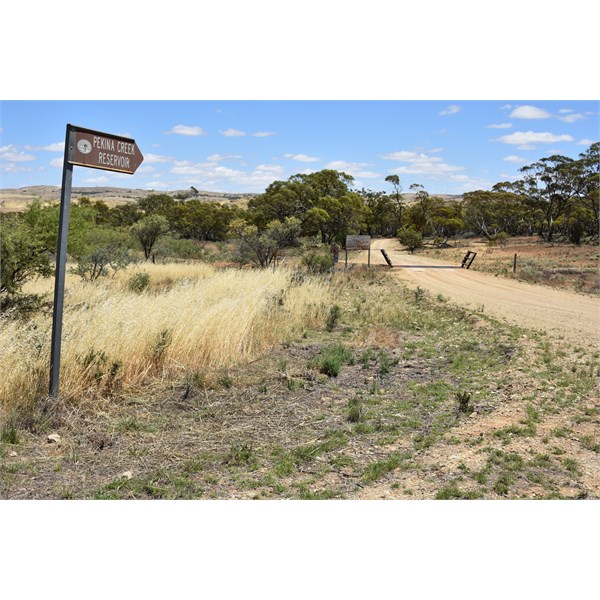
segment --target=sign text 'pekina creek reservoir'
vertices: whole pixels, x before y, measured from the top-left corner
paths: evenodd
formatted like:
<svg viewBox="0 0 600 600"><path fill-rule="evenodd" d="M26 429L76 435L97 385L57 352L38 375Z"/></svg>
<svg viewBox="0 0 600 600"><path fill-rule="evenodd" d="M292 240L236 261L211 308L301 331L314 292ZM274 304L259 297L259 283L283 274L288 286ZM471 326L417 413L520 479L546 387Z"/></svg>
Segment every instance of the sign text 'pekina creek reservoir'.
<svg viewBox="0 0 600 600"><path fill-rule="evenodd" d="M70 127L68 163L76 165L124 173L133 174L143 160L143 156L134 140L132 139L73 126Z"/></svg>

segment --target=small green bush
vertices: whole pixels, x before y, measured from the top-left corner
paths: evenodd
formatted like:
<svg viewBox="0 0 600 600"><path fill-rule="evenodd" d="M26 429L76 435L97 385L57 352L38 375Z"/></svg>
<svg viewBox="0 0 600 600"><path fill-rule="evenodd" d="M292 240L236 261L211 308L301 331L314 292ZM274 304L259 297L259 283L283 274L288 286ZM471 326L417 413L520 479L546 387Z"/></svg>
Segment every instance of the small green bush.
<svg viewBox="0 0 600 600"><path fill-rule="evenodd" d="M398 236L400 243L408 249L412 253L423 246L423 240L421 232L411 229L403 229L398 232Z"/></svg>
<svg viewBox="0 0 600 600"><path fill-rule="evenodd" d="M147 289L150 283L150 277L149 273L144 272L140 272L132 275L127 282L127 286L130 291L137 293L141 293Z"/></svg>
<svg viewBox="0 0 600 600"><path fill-rule="evenodd" d="M419 286L417 286L417 288L413 290L415 301L418 305L420 303L426 298L427 294L427 290L424 289Z"/></svg>
<svg viewBox="0 0 600 600"><path fill-rule="evenodd" d="M0 314L10 318L24 320L30 318L33 313L40 311L49 311L52 305L52 301L48 299L48 294L20 294L7 294L0 297Z"/></svg>
<svg viewBox="0 0 600 600"><path fill-rule="evenodd" d="M488 246L494 246L498 245L502 246L506 246L510 237L508 233L501 231L489 237L488 242Z"/></svg>
<svg viewBox="0 0 600 600"><path fill-rule="evenodd" d="M470 402L471 398L471 394L467 392L462 391L455 394L455 398L457 402L459 411L463 413L469 413L473 410Z"/></svg>
<svg viewBox="0 0 600 600"><path fill-rule="evenodd" d="M13 423L5 423L0 433L0 441L5 443L14 445L19 443L19 439L17 430Z"/></svg>
<svg viewBox="0 0 600 600"><path fill-rule="evenodd" d="M329 254L323 254L313 251L305 255L302 259L302 263L311 274L320 274L328 272L332 269L334 264L333 257Z"/></svg>
<svg viewBox="0 0 600 600"><path fill-rule="evenodd" d="M254 460L254 450L252 444L233 444L230 449L225 459L225 462L230 465L237 466L241 466L249 464Z"/></svg>
<svg viewBox="0 0 600 600"><path fill-rule="evenodd" d="M344 363L350 363L352 360L352 353L341 344L338 344L334 346L323 350L319 359L317 359L317 364L320 372L330 377L337 377Z"/></svg>
<svg viewBox="0 0 600 600"><path fill-rule="evenodd" d="M352 423L357 423L363 420L364 416L364 409L362 401L358 398L349 398L347 409L348 409L347 416L347 420Z"/></svg>
<svg viewBox="0 0 600 600"><path fill-rule="evenodd" d="M326 319L326 327L327 331L332 332L338 322L341 315L341 309L339 305L335 304L330 308L329 314Z"/></svg>

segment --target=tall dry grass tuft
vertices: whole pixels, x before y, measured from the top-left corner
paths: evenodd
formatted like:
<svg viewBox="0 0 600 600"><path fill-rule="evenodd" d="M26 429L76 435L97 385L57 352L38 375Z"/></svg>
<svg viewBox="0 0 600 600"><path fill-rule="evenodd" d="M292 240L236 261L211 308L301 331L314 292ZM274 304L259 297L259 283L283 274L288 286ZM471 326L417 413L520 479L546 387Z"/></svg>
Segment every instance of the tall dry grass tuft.
<svg viewBox="0 0 600 600"><path fill-rule="evenodd" d="M71 403L84 399L134 391L151 382L181 378L190 373L211 374L222 368L252 360L274 344L298 335L306 328L322 325L330 289L326 281L316 278L295 279L290 272L282 270L216 270L208 265L171 265L145 265L143 269L150 277L150 285L142 292L130 290L128 282L135 269L120 272L114 279L94 284L82 282L73 277L68 277L63 326L61 377L61 395ZM15 321L0 321L0 408L5 414L22 409L47 387L51 323L50 316L38 316L25 325ZM51 290L52 279L30 285L28 291L42 292Z"/></svg>

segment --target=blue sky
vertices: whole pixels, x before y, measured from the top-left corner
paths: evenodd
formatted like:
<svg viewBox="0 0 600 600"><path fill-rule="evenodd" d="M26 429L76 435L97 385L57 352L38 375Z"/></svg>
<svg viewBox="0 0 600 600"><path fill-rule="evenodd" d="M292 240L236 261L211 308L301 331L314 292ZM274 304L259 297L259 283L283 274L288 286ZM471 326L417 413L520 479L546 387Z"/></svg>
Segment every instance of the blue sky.
<svg viewBox="0 0 600 600"><path fill-rule="evenodd" d="M496 182L518 178L518 168L555 153L575 158L599 137L600 102L590 101L480 100L384 101L39 101L2 101L0 108L0 188L16 188L32 185L60 185L63 144L66 123L133 137L146 158L134 176L80 167L74 167L74 186L112 186L164 190L185 189L193 186L202 190L229 192L262 192L269 183L295 174L333 168L354 175L357 187L389 191L385 176L398 173L404 192L414 183L422 184L429 192L457 194L476 189L488 189Z"/></svg>

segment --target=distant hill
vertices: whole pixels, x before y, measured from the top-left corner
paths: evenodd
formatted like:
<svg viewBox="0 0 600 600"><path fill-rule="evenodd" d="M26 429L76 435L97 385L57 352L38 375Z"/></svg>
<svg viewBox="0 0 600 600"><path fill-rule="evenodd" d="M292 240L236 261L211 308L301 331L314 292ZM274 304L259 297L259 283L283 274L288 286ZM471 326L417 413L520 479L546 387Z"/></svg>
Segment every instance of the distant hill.
<svg viewBox="0 0 600 600"><path fill-rule="evenodd" d="M111 187L73 187L72 192L72 199L77 199L83 196L88 197L92 200L102 200L110 206L131 202L155 193L166 194L174 197L191 194L190 189L168 191ZM23 210L28 203L38 199L45 202L60 200L61 188L57 186L40 185L9 189L0 189L0 212L10 212ZM233 202L244 205L257 194L231 193L200 191L193 198L205 201L223 203Z"/></svg>
<svg viewBox="0 0 600 600"><path fill-rule="evenodd" d="M458 201L462 200L463 196L454 194L433 194L433 193L429 196L439 198L450 201L451 200ZM402 195L405 203L411 204L416 201L416 194L412 193L403 193ZM393 199L393 193L389 195L391 195Z"/></svg>
<svg viewBox="0 0 600 600"><path fill-rule="evenodd" d="M191 189L167 191L110 187L73 187L72 192L72 199L77 199L83 196L88 197L92 200L101 200L110 206L128 203L155 193L166 194L174 197L190 195ZM0 212L12 212L24 210L27 204L37 199L46 202L60 200L61 187L57 186L39 185L9 189L0 189ZM235 203L241 206L245 206L249 200L257 194L199 191L197 195L191 197L208 202L227 203ZM446 200L460 200L463 196L447 194L431 194ZM405 203L410 204L415 201L416 194L406 192L403 196Z"/></svg>

